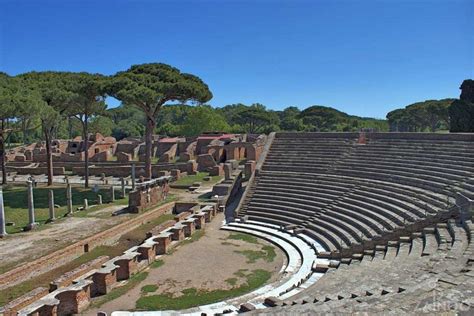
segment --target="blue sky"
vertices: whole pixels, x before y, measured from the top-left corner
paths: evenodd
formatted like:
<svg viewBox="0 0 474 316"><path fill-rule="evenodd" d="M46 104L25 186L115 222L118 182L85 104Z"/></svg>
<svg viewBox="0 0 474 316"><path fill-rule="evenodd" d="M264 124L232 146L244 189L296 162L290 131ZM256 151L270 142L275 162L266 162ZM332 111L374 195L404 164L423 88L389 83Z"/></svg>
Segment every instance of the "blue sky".
<svg viewBox="0 0 474 316"><path fill-rule="evenodd" d="M0 0L0 70L13 75L33 70L61 70L97 72L111 74L135 64L150 62L164 62L201 77L210 87L215 97L209 102L216 107L238 102L247 104L258 102L277 110L293 105L303 108L314 104L331 106L351 114L383 118L388 111L417 101L459 96L459 86L463 79L474 77L474 1L447 0L415 1L390 0L368 1L322 1L282 0L230 1L223 0L165 1L130 0L126 1L88 1Z"/></svg>

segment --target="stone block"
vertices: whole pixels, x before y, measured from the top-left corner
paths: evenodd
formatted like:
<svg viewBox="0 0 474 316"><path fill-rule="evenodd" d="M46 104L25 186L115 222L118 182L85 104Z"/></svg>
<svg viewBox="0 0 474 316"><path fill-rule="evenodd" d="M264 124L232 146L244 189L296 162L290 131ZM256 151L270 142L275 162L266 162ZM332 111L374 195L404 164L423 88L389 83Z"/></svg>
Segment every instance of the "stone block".
<svg viewBox="0 0 474 316"><path fill-rule="evenodd" d="M209 174L211 176L222 176L224 175L223 166L221 165L216 165L210 169Z"/></svg>
<svg viewBox="0 0 474 316"><path fill-rule="evenodd" d="M180 179L181 175L181 173L179 169L172 169L171 172L171 176L177 180Z"/></svg>
<svg viewBox="0 0 474 316"><path fill-rule="evenodd" d="M247 161L245 164L244 172L245 178L246 179L248 180L251 177L255 170L256 162L254 161Z"/></svg>
<svg viewBox="0 0 474 316"><path fill-rule="evenodd" d="M196 174L198 168L196 167L198 166L195 160L188 160L186 166L187 173L188 175L192 175Z"/></svg>
<svg viewBox="0 0 474 316"><path fill-rule="evenodd" d="M133 155L122 152L118 152L116 153L117 161L123 163L124 163L132 161L132 156Z"/></svg>
<svg viewBox="0 0 474 316"><path fill-rule="evenodd" d="M172 236L172 240L179 241L183 240L185 237L184 231L184 227L182 225L178 224L176 226L171 228L170 231L171 231L173 235Z"/></svg>
<svg viewBox="0 0 474 316"><path fill-rule="evenodd" d="M198 169L200 171L206 171L211 169L218 165L211 154L200 154L202 155L198 155L197 159Z"/></svg>

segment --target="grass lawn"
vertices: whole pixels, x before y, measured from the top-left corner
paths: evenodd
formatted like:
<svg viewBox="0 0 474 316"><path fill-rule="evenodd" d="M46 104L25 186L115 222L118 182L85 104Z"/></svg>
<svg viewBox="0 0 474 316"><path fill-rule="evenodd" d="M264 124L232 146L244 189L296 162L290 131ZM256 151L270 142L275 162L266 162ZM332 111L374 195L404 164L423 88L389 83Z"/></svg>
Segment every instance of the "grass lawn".
<svg viewBox="0 0 474 316"><path fill-rule="evenodd" d="M178 297L174 297L170 294L166 293L158 295L151 295L151 293L143 291L142 296L136 303L136 308L139 310L180 310L202 305L218 302L232 297L236 297L242 295L262 286L270 279L271 273L265 270L257 269L245 274L242 269L236 276L240 276L245 278L247 282L240 286L225 290L216 290L210 291L193 288L190 288L182 290L182 295ZM228 278L227 283L236 283L236 280Z"/></svg>
<svg viewBox="0 0 474 316"><path fill-rule="evenodd" d="M251 235L242 233L232 233L226 238L229 240L241 240L250 243L254 244L258 244L259 243L257 238Z"/></svg>
<svg viewBox="0 0 474 316"><path fill-rule="evenodd" d="M247 263L253 263L260 259L264 260L267 262L273 262L274 258L276 257L276 253L274 248L275 247L264 245L260 251L250 250L243 250L241 251L237 250L233 252L239 253L247 257Z"/></svg>
<svg viewBox="0 0 474 316"><path fill-rule="evenodd" d="M15 223L15 226L7 226L7 233L16 233L21 232L28 223L27 192L27 188L24 186L6 187L3 190L6 221ZM40 225L44 225L49 218L48 199L49 189L54 191L55 204L61 206L55 209L55 214L57 218L61 218L67 213L66 200L66 187L40 187L34 188L33 197L34 195L35 219ZM104 203L110 202L111 199L109 189L101 189L97 194L90 189L86 189L81 187L72 187L73 205L74 210L83 205L85 197L88 199L89 205L96 204L98 200L98 194L101 194ZM128 198L123 199L118 199L113 203L123 205L128 204ZM88 211L81 211L77 215L82 216ZM116 192L115 196L119 197L119 192ZM107 204L103 204L101 207L107 207ZM89 210L97 210L97 207Z"/></svg>
<svg viewBox="0 0 474 316"><path fill-rule="evenodd" d="M176 181L171 184L180 185L191 185L195 182L201 182L204 184L214 184L220 181L223 177L221 176L212 176L210 181L204 181L203 178L209 176L209 173L205 172L198 172L194 175L190 175L183 177Z"/></svg>

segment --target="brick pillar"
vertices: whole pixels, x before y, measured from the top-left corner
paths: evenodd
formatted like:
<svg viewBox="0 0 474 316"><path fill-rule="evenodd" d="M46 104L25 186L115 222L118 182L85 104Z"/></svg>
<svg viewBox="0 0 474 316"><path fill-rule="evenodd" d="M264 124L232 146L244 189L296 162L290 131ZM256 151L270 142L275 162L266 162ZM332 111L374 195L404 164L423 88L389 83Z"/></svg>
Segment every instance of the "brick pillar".
<svg viewBox="0 0 474 316"><path fill-rule="evenodd" d="M171 242L169 237L167 236L160 236L154 239L158 242L158 244L156 248L156 254L159 255L166 254L168 251L169 246Z"/></svg>

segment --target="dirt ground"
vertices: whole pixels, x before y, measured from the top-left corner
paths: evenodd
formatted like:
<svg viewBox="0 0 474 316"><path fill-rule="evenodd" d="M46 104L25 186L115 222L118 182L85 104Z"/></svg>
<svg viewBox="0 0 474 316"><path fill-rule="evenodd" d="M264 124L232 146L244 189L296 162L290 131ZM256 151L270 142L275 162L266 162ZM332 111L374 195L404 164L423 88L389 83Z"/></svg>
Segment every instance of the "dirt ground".
<svg viewBox="0 0 474 316"><path fill-rule="evenodd" d="M125 216L112 216L107 218L85 217L70 217L62 219L46 228L43 228L39 230L8 235L7 238L0 239L0 271L9 270L25 262L38 258L70 244L108 228L125 220ZM99 210L100 214L111 213L121 209L125 206L115 205Z"/></svg>
<svg viewBox="0 0 474 316"><path fill-rule="evenodd" d="M119 310L134 310L136 301L143 295L141 288L146 285L158 285L158 290L152 294L170 293L178 296L182 289L192 288L209 290L224 289L229 289L233 286L225 280L237 279L236 287L246 280L236 277L235 273L242 269L250 271L257 269L263 269L272 273L271 283L276 279L281 268L286 262L286 256L278 247L259 239L258 244L253 244L246 241L227 239L231 233L219 229L222 224L224 218L223 214L219 214L205 229L205 234L199 240L180 246L170 255L165 255L158 258L164 261L164 265L158 268L147 268L148 275L146 279L141 282L127 293L113 300L106 303L100 307L88 310L84 315L96 315L98 311L104 311L108 313ZM253 263L249 263L247 257L235 251L250 250L260 250L265 245L272 245L277 255L271 263L259 258Z"/></svg>

